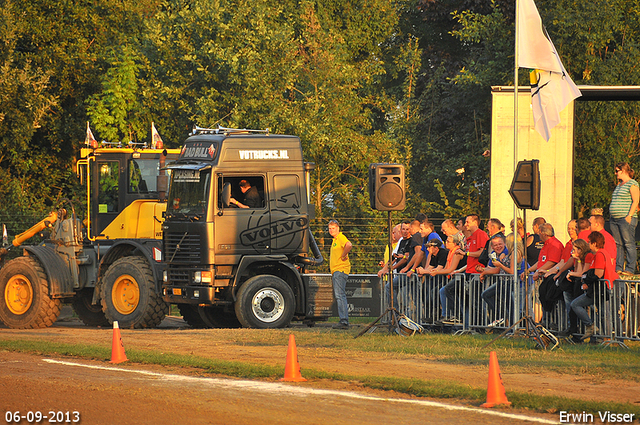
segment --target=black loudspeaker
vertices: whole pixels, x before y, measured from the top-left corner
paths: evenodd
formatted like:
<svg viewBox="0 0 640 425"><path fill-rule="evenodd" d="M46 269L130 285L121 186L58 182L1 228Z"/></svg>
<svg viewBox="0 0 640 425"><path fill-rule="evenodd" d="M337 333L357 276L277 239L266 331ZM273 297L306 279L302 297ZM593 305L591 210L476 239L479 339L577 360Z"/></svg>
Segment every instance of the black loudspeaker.
<svg viewBox="0 0 640 425"><path fill-rule="evenodd" d="M529 161L520 161L517 166L509 192L516 205L521 209L525 209L538 210L540 205L540 183L539 160L531 160Z"/></svg>
<svg viewBox="0 0 640 425"><path fill-rule="evenodd" d="M372 209L383 211L402 211L405 207L405 194L404 171L404 166L400 164L370 164L369 169L369 184L370 204Z"/></svg>

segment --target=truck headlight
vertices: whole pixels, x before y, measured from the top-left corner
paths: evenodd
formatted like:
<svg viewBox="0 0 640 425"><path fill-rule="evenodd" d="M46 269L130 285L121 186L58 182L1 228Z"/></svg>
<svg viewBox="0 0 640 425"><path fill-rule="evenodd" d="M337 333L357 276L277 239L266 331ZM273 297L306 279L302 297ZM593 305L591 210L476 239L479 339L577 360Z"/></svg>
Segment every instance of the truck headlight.
<svg viewBox="0 0 640 425"><path fill-rule="evenodd" d="M210 271L196 271L194 274L194 282L197 283L212 283L212 272Z"/></svg>

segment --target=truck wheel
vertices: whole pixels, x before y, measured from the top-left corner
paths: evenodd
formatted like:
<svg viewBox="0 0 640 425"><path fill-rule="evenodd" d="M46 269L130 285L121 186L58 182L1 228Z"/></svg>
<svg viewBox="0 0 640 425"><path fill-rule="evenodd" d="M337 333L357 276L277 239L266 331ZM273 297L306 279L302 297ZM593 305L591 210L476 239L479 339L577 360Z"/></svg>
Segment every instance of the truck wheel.
<svg viewBox="0 0 640 425"><path fill-rule="evenodd" d="M169 306L156 291L155 283L152 271L145 258L137 256L119 258L107 270L102 280L101 291L102 309L110 323L118 321L120 328L146 328L155 327L161 323L169 311Z"/></svg>
<svg viewBox="0 0 640 425"><path fill-rule="evenodd" d="M241 325L233 311L226 311L221 307L216 307L212 306L206 307L198 306L198 312L206 327L215 328L239 328Z"/></svg>
<svg viewBox="0 0 640 425"><path fill-rule="evenodd" d="M61 305L61 299L52 299L49 295L49 291L47 277L42 267L35 259L28 257L19 257L7 263L0 271L0 319L7 327L17 329L49 327L55 322L60 313Z"/></svg>
<svg viewBox="0 0 640 425"><path fill-rule="evenodd" d="M285 281L275 276L267 275L260 275L249 279L239 289L235 306L235 311L238 319L244 327L259 328L276 328L288 326L293 316L295 308L295 297L293 291Z"/></svg>
<svg viewBox="0 0 640 425"><path fill-rule="evenodd" d="M198 310L198 306L187 304L178 304L178 308L182 316L184 321L192 327L197 329L208 327L201 318Z"/></svg>
<svg viewBox="0 0 640 425"><path fill-rule="evenodd" d="M108 327L110 324L105 315L100 304L94 305L92 304L93 296L93 288L86 288L76 293L72 303L72 307L82 322L88 326L103 327Z"/></svg>

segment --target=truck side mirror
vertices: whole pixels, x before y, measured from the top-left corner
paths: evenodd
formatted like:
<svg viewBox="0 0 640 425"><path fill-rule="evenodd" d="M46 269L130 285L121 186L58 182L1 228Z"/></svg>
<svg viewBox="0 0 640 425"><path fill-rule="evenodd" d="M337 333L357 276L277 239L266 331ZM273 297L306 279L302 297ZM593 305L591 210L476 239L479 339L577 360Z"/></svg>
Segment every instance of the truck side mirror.
<svg viewBox="0 0 640 425"><path fill-rule="evenodd" d="M224 183L222 193L222 199L223 205L225 208L229 207L230 203L231 195L231 184L227 182L228 183Z"/></svg>
<svg viewBox="0 0 640 425"><path fill-rule="evenodd" d="M169 181L169 177L166 175L161 174L157 176L157 188L159 199L162 201L166 201L166 194L168 190Z"/></svg>

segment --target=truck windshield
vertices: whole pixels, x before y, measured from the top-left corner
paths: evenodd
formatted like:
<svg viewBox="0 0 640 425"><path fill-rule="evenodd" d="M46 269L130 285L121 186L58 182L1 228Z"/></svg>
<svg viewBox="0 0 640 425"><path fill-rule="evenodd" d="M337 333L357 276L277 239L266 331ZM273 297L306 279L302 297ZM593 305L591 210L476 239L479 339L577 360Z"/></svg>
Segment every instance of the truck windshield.
<svg viewBox="0 0 640 425"><path fill-rule="evenodd" d="M169 195L166 214L168 218L198 220L203 218L207 208L207 203L209 195L210 179L211 174L209 169L205 170L187 170L175 169L172 173L172 178Z"/></svg>

